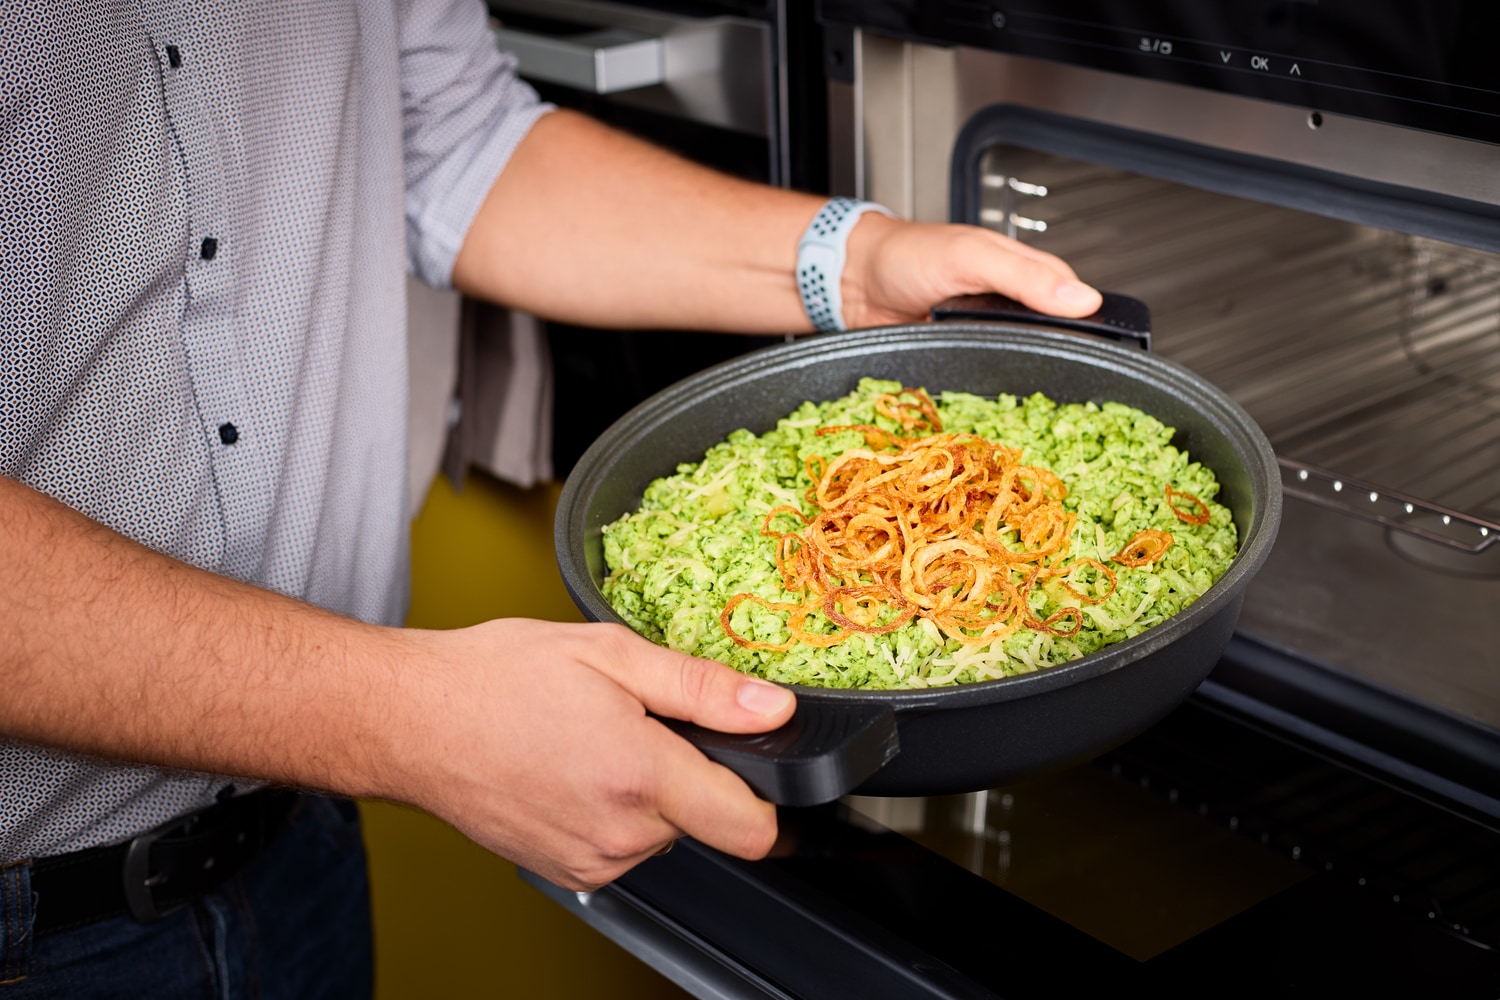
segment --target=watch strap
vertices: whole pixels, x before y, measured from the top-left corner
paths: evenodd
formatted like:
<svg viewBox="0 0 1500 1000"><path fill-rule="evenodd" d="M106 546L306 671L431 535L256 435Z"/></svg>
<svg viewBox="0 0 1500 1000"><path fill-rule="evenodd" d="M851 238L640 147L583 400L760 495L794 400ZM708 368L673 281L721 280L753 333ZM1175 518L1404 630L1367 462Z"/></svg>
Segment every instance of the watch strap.
<svg viewBox="0 0 1500 1000"><path fill-rule="evenodd" d="M845 197L835 197L825 203L809 224L798 244L797 283L805 311L815 329L826 332L845 330L841 289L841 280L846 261L848 236L865 212L875 211L890 216L890 210L878 204Z"/></svg>

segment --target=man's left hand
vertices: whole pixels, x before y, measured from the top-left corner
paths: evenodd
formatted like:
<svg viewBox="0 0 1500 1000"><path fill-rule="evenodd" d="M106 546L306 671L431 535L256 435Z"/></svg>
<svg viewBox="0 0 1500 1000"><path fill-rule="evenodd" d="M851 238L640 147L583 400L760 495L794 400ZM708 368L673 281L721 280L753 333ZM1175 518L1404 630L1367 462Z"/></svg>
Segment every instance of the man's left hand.
<svg viewBox="0 0 1500 1000"><path fill-rule="evenodd" d="M1079 281L1072 269L1058 257L981 227L963 225L907 223L872 212L865 215L850 234L846 267L841 285L845 324L849 329L925 320L933 305L955 295L1000 292L1044 313L1073 317L1085 316L1099 309L1101 298L1095 289Z"/></svg>

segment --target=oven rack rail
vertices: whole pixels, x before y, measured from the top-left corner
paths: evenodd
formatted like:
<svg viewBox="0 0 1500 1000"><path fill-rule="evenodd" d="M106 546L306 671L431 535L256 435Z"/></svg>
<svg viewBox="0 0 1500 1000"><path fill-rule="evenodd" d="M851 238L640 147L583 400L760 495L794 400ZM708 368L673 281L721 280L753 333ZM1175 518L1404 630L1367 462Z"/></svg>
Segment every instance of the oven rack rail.
<svg viewBox="0 0 1500 1000"><path fill-rule="evenodd" d="M1283 490L1287 495L1381 524L1431 542L1469 553L1479 553L1494 545L1500 537L1500 521L1484 519L1371 483L1313 467L1285 458L1277 458L1283 473Z"/></svg>

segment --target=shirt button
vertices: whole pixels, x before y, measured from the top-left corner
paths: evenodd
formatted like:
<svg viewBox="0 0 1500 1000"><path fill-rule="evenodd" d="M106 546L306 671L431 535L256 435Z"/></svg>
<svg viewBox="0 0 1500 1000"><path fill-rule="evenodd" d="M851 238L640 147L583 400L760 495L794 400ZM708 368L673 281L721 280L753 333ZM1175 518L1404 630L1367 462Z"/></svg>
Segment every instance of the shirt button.
<svg viewBox="0 0 1500 1000"><path fill-rule="evenodd" d="M238 439L239 433L235 425L229 422L225 422L218 427L218 434L223 445L233 445Z"/></svg>
<svg viewBox="0 0 1500 1000"><path fill-rule="evenodd" d="M166 45L165 50L170 67L174 69L180 68L181 64L181 56L179 48L174 45Z"/></svg>
<svg viewBox="0 0 1500 1000"><path fill-rule="evenodd" d="M216 238L210 237L203 238L200 248L200 255L203 260L208 261L213 260L216 255L217 249L217 242Z"/></svg>

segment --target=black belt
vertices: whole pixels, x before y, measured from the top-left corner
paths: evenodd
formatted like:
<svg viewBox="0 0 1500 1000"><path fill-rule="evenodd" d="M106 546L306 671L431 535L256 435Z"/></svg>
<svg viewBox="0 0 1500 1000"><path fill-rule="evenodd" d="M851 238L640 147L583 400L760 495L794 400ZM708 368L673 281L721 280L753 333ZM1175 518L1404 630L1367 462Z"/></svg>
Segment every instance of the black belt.
<svg viewBox="0 0 1500 1000"><path fill-rule="evenodd" d="M296 792L264 789L237 797L222 797L219 802L139 835L128 843L92 848L34 861L30 871L30 885L35 901L34 931L38 936L128 914L146 923L191 903L230 878L267 847L300 798Z"/></svg>

